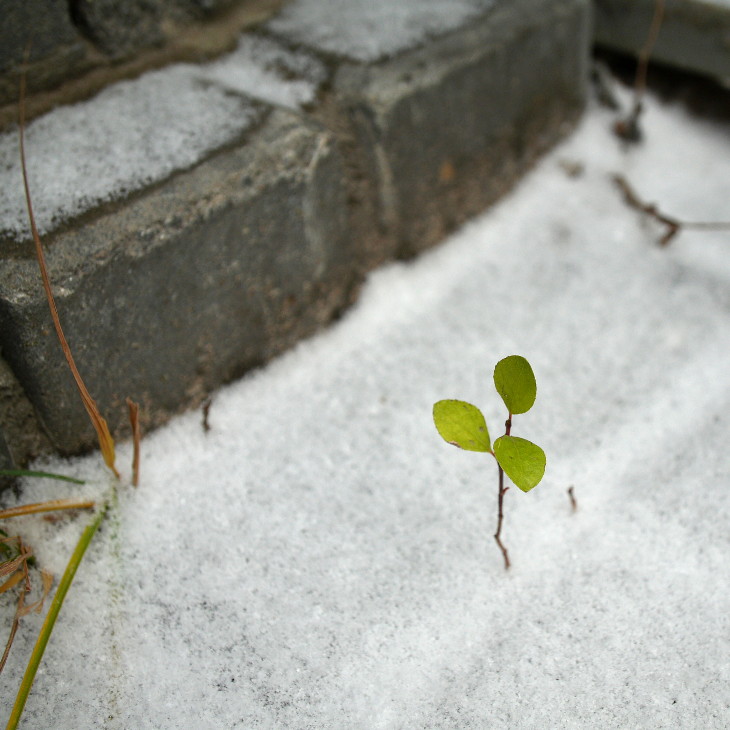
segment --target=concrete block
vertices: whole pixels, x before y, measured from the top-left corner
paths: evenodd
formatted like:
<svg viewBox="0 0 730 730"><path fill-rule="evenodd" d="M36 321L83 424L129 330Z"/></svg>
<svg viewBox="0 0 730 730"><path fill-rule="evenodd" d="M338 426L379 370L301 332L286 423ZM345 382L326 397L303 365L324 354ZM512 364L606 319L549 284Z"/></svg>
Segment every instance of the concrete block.
<svg viewBox="0 0 730 730"><path fill-rule="evenodd" d="M665 0L665 10L662 24L651 58L666 64L710 76L726 86L730 86L730 2L726 0ZM654 11L655 0L595 0L595 38L597 43L615 51L637 55L646 42Z"/></svg>
<svg viewBox="0 0 730 730"><path fill-rule="evenodd" d="M0 27L0 104L9 103L17 104L20 72L26 48L30 51L29 59L30 66L28 82L30 88L46 88L59 83L65 75L77 73L88 65L86 59L86 47L82 36L70 20L67 4L58 0L3 0L0 10L2 21Z"/></svg>
<svg viewBox="0 0 730 730"><path fill-rule="evenodd" d="M123 404L126 395L141 401L145 426L158 424L201 398L214 387L267 360L329 321L348 300L351 284L351 240L346 234L342 164L329 133L289 111L275 110L245 143L220 153L185 174L173 178L76 229L48 236L48 262L63 326L89 388L108 419L113 432L124 432L126 416ZM53 331L34 259L5 259L0 286L0 342L6 356L36 410L55 448L69 454L93 443L93 436Z"/></svg>
<svg viewBox="0 0 730 730"><path fill-rule="evenodd" d="M352 0L343 4L342 27L320 26L314 21L327 9L323 0L294 0L266 29L315 53L326 54L334 68L332 108L323 107L319 113L346 143L345 154L359 173L350 177L356 232L363 244L366 269L395 256L410 256L443 239L445 234L504 194L534 160L569 129L584 104L590 34L588 2L573 0L535 3L524 0L505 2L457 3L440 6L429 3L403 3L400 16L382 3L365 4ZM378 13L392 26L374 35L383 37L378 45L368 35L379 20ZM373 203L367 197L368 188L378 191Z"/></svg>
<svg viewBox="0 0 730 730"><path fill-rule="evenodd" d="M0 468L14 468L25 465L28 459L47 453L50 449L50 444L39 424L32 406L7 363L0 356Z"/></svg>
<svg viewBox="0 0 730 730"><path fill-rule="evenodd" d="M181 64L112 86L87 103L60 108L28 125L26 138L31 188L62 321L81 370L115 432L125 431L124 397L142 400L145 425L155 425L199 400L213 388L268 359L329 321L347 301L354 281L354 239L347 236L342 162L328 131L292 110L311 100L327 72L315 58L282 49L266 39L246 37L230 56L203 66ZM55 448L71 454L94 441L53 331L29 237L15 133L0 136L0 183L6 192L0 204L0 344ZM247 89L278 105L279 110L246 96Z"/></svg>
<svg viewBox="0 0 730 730"><path fill-rule="evenodd" d="M528 0L454 0L448 4L411 0L395 5L385 0L341 2L336 18L325 0L293 0L273 23L244 36L233 55L204 66L182 64L113 86L85 104L58 109L28 126L30 183L63 325L83 375L115 434L126 430L125 396L141 401L144 426L153 426L201 400L211 389L262 363L330 321L350 300L364 272L391 258L411 256L429 246L507 191L536 157L569 129L583 105L589 41L587 0L549 0L536 6ZM0 347L55 449L71 454L93 443L93 434L56 341L28 236L17 159L16 138L0 137L0 184L7 193L0 202Z"/></svg>
<svg viewBox="0 0 730 730"><path fill-rule="evenodd" d="M163 44L175 30L224 10L242 0L126 0L122 4L116 0L74 0L70 6L74 20L95 45L111 57L123 57L144 48Z"/></svg>

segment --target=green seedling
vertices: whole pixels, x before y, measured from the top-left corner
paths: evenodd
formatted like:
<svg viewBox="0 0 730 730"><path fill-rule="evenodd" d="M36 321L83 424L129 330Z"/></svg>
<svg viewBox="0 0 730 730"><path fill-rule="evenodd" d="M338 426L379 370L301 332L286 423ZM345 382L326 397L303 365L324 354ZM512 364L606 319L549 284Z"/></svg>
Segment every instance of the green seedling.
<svg viewBox="0 0 730 730"><path fill-rule="evenodd" d="M494 537L502 553L506 570L510 567L508 552L501 540L501 531L503 520L503 499L508 487L504 487L504 473L522 492L528 492L540 482L544 474L547 459L542 449L531 441L510 435L513 415L525 413L533 406L537 392L536 382L530 363L522 356L512 355L498 362L494 371L494 384L508 411L508 417L505 423L505 433L492 443L484 416L476 406L460 400L441 400L434 404L433 417L436 428L445 441L464 450L489 453L496 459L498 467L498 522Z"/></svg>

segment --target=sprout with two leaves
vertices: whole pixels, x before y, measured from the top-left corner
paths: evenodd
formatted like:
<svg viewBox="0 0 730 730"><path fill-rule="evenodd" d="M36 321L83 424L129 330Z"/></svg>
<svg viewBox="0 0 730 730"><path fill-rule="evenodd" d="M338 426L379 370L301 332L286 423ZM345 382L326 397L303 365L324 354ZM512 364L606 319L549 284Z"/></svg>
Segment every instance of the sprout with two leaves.
<svg viewBox="0 0 730 730"><path fill-rule="evenodd" d="M510 567L509 555L500 538L503 519L503 497L508 488L504 486L504 473L522 492L528 492L541 481L545 470L546 458L542 449L531 441L510 435L513 415L526 413L534 403L537 391L535 378L529 362L521 356L513 355L498 362L494 371L494 384L508 411L505 434L496 439L492 445L484 416L476 406L460 400L441 400L434 404L433 411L434 423L440 435L449 443L465 450L489 453L496 458L498 469L498 516L497 529L494 537L502 553L506 570Z"/></svg>

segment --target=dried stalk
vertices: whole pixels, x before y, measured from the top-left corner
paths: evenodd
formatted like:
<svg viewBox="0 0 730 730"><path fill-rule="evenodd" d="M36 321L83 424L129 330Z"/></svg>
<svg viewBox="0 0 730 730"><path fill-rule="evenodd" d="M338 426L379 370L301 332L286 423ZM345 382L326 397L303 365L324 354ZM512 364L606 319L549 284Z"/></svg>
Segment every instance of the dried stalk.
<svg viewBox="0 0 730 730"><path fill-rule="evenodd" d="M44 253L34 217L30 192L25 158L24 137L25 115L25 74L21 78L19 123L20 156L26 202L35 250L50 311L54 326L66 360L78 389L84 406L96 431L101 452L106 464L116 477L120 476L115 466L114 442L105 420L101 415L96 404L85 385L77 368L69 346L62 329L47 270Z"/></svg>
<svg viewBox="0 0 730 730"><path fill-rule="evenodd" d="M636 142L640 140L642 135L639 125L639 119L643 109L643 98L646 88L648 63L660 30L664 14L664 0L655 0L654 12L646 42L639 53L634 88L634 101L632 109L626 119L617 121L614 125L614 132L625 141Z"/></svg>
<svg viewBox="0 0 730 730"><path fill-rule="evenodd" d="M667 229L659 241L661 245L667 245L682 229L709 230L730 230L730 222L693 222L683 221L661 212L655 204L642 201L624 176L616 174L611 177L623 194L625 202L631 207L665 225Z"/></svg>

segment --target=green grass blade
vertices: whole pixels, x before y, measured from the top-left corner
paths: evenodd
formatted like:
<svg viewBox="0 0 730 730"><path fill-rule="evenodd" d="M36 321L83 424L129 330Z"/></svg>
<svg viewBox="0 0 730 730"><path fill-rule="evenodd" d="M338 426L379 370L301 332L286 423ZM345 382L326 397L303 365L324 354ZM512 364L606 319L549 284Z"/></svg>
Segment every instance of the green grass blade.
<svg viewBox="0 0 730 730"><path fill-rule="evenodd" d="M0 476L21 477L34 477L55 479L81 485L85 484L85 481L75 478L59 474L49 472L25 470L0 469Z"/></svg>
<svg viewBox="0 0 730 730"><path fill-rule="evenodd" d="M52 601L30 658L22 681L7 725L5 730L14 730L18 725L38 668L63 602L86 550L103 519L106 511L106 507L99 511L92 522L86 526L67 565Z"/></svg>

